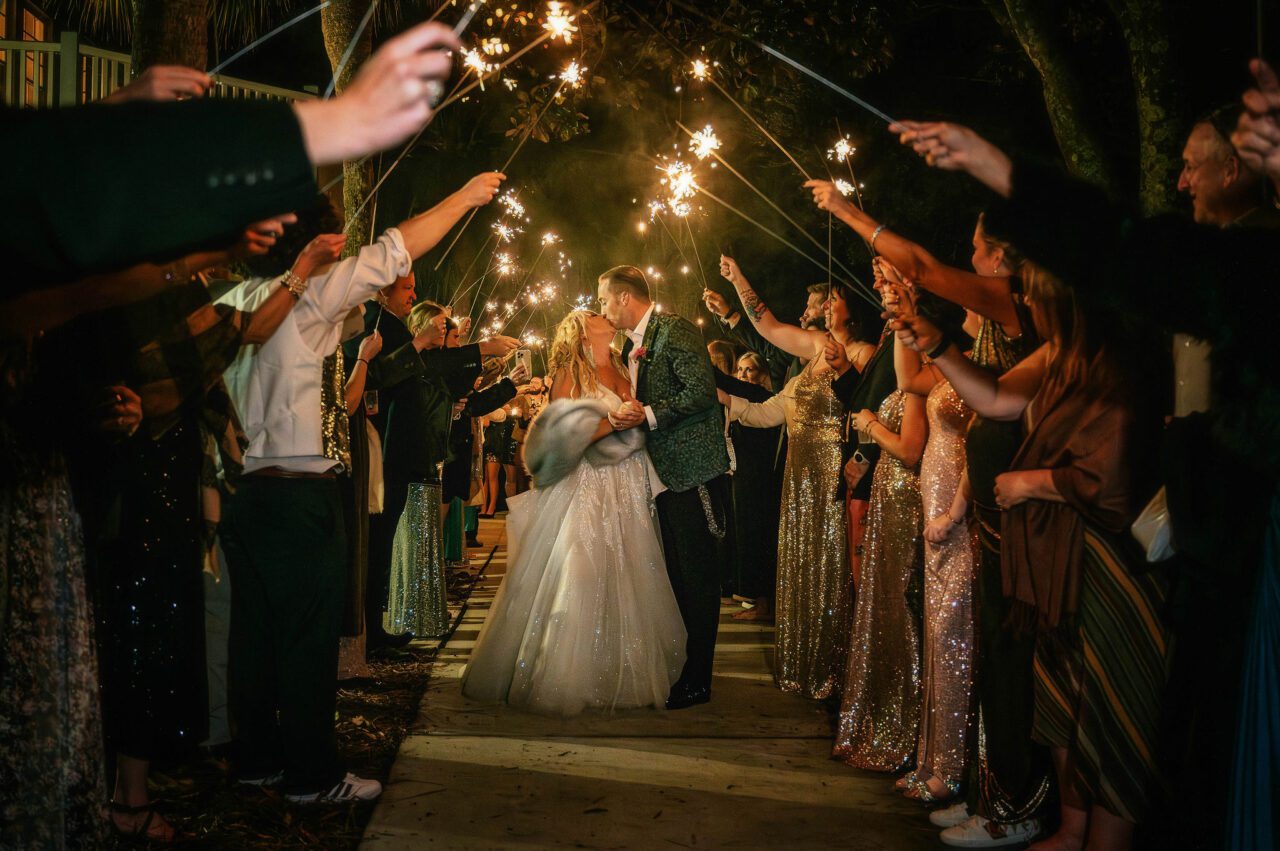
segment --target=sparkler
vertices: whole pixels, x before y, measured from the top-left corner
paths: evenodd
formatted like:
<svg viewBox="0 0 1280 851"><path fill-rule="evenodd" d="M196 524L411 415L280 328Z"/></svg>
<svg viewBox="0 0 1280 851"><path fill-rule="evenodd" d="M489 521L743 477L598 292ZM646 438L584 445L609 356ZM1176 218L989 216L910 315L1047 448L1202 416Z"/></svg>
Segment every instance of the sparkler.
<svg viewBox="0 0 1280 851"><path fill-rule="evenodd" d="M541 243L543 247L555 244L559 241L559 237L554 232L548 231L541 236Z"/></svg>
<svg viewBox="0 0 1280 851"><path fill-rule="evenodd" d="M578 32L578 28L573 22L577 16L569 14L563 3L556 0L549 0L547 16L542 28L549 33L552 39L561 38L567 46L572 43L573 33Z"/></svg>
<svg viewBox="0 0 1280 851"><path fill-rule="evenodd" d="M238 59L285 30L329 6L333 0L326 0L317 6L307 10L255 40L223 61L207 72L210 77L214 76Z"/></svg>
<svg viewBox="0 0 1280 851"><path fill-rule="evenodd" d="M699 161L703 160L712 155L721 147L721 143L716 135L712 126L708 124L703 130L692 134L689 146L690 150Z"/></svg>
<svg viewBox="0 0 1280 851"><path fill-rule="evenodd" d="M855 187L847 181L839 178L834 179L834 185L841 194L847 197L854 195L856 191Z"/></svg>
<svg viewBox="0 0 1280 851"><path fill-rule="evenodd" d="M699 192L755 226L769 235L812 263L826 272L827 266L807 253L778 233L757 221L732 205L705 189L700 188ZM879 300L870 296L865 292L867 286L860 281L856 287L847 280L831 275L832 279L844 284L878 309L883 309Z"/></svg>
<svg viewBox="0 0 1280 851"><path fill-rule="evenodd" d="M723 166L770 206L777 213L798 231L818 249L827 253L847 276L862 283L857 277L855 273L838 260L834 259L829 248L825 248L809 231L800 224L719 154L713 152L713 156L716 162ZM677 127L691 136L695 135L690 129L681 123L677 122Z"/></svg>
<svg viewBox="0 0 1280 851"><path fill-rule="evenodd" d="M585 69L581 68L576 60L571 62L557 78L570 87L576 89L580 87Z"/></svg>
<svg viewBox="0 0 1280 851"><path fill-rule="evenodd" d="M513 190L508 190L499 197L499 203L506 209L508 214L516 218L522 218L526 216L526 211L524 207Z"/></svg>
<svg viewBox="0 0 1280 851"><path fill-rule="evenodd" d="M498 221L493 224L492 228L500 244L509 244L521 230L519 228L513 227L502 221Z"/></svg>
<svg viewBox="0 0 1280 851"><path fill-rule="evenodd" d="M704 81L708 79L709 71L709 64L703 59L699 58L692 62L691 71L693 77L700 81Z"/></svg>

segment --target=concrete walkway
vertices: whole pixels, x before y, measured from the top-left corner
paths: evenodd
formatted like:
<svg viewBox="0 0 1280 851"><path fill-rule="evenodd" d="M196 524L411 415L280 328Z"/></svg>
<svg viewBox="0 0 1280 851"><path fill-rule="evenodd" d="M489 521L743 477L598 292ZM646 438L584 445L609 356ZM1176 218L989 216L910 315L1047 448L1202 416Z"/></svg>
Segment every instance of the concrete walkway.
<svg viewBox="0 0 1280 851"><path fill-rule="evenodd" d="M461 696L458 680L507 564L501 519L482 521L481 540L497 550L456 634L442 649L418 717L393 766L389 784L367 828L362 848L378 851L429 846L448 848L756 848L933 849L941 847L923 808L892 793L888 776L854 770L829 759L833 719L826 705L781 693L771 683L773 628L732 621L724 608L717 650L712 703L679 712L639 710L558 720L470 701Z"/></svg>

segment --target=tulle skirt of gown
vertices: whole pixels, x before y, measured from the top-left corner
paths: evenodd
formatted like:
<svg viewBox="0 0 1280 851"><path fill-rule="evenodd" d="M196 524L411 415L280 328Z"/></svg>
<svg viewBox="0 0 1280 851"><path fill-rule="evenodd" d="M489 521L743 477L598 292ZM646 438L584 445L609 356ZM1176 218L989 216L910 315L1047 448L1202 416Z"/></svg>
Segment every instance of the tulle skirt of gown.
<svg viewBox="0 0 1280 851"><path fill-rule="evenodd" d="M544 489L535 489L511 498L507 523L510 566L479 637L461 687L469 699L505 702L538 713L571 716L588 709L616 709L663 705L685 662L686 632L666 570L650 496L651 463L644 452L635 453L615 465L595 467L585 461L563 479Z"/></svg>

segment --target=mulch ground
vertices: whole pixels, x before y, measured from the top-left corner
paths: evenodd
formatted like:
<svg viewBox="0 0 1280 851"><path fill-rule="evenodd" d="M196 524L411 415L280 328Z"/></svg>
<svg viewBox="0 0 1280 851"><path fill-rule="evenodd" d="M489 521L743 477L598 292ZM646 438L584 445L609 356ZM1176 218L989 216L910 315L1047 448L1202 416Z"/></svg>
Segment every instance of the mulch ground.
<svg viewBox="0 0 1280 851"><path fill-rule="evenodd" d="M228 761L211 757L164 773L153 772L153 793L161 802L161 811L184 835L181 847L229 849L356 848L377 802L337 806L300 806L289 803L275 791L241 787L230 779ZM340 751L349 771L386 782L393 760L417 712L428 681L435 649L408 650L369 663L374 675L370 680L346 683L339 689L337 734ZM157 843L140 843L118 840L117 848L162 847Z"/></svg>

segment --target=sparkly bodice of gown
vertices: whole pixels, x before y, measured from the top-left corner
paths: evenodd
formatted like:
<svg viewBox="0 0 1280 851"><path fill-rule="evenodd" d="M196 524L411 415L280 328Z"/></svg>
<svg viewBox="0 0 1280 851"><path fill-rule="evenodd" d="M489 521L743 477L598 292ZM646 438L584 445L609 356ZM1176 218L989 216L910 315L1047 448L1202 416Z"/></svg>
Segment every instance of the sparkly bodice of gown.
<svg viewBox="0 0 1280 851"><path fill-rule="evenodd" d="M832 389L833 371L815 371L813 360L789 386L793 395L788 425L788 447L779 525L776 606L776 657L775 680L781 689L821 699L838 693L848 645L851 604L850 571L847 558L845 506L837 497L841 465L841 404Z"/></svg>
<svg viewBox="0 0 1280 851"><path fill-rule="evenodd" d="M882 452L874 473L847 670L834 754L857 767L885 771L899 770L914 756L920 712L920 639L917 618L910 610L907 597L913 574L921 568L922 512L918 473L888 452ZM905 395L900 389L886 397L876 416L885 428L898 433L902 429Z"/></svg>
<svg viewBox="0 0 1280 851"><path fill-rule="evenodd" d="M463 693L474 700L503 701L531 711L568 716L586 710L662 706L685 661L686 632L665 566L651 499L658 481L646 451L640 450L610 464L583 460L564 477L511 498L507 520L509 568L482 629L463 680ZM615 409L622 400L603 386L594 396ZM541 428L555 419L544 415L537 422ZM554 432L543 439L556 441Z"/></svg>

